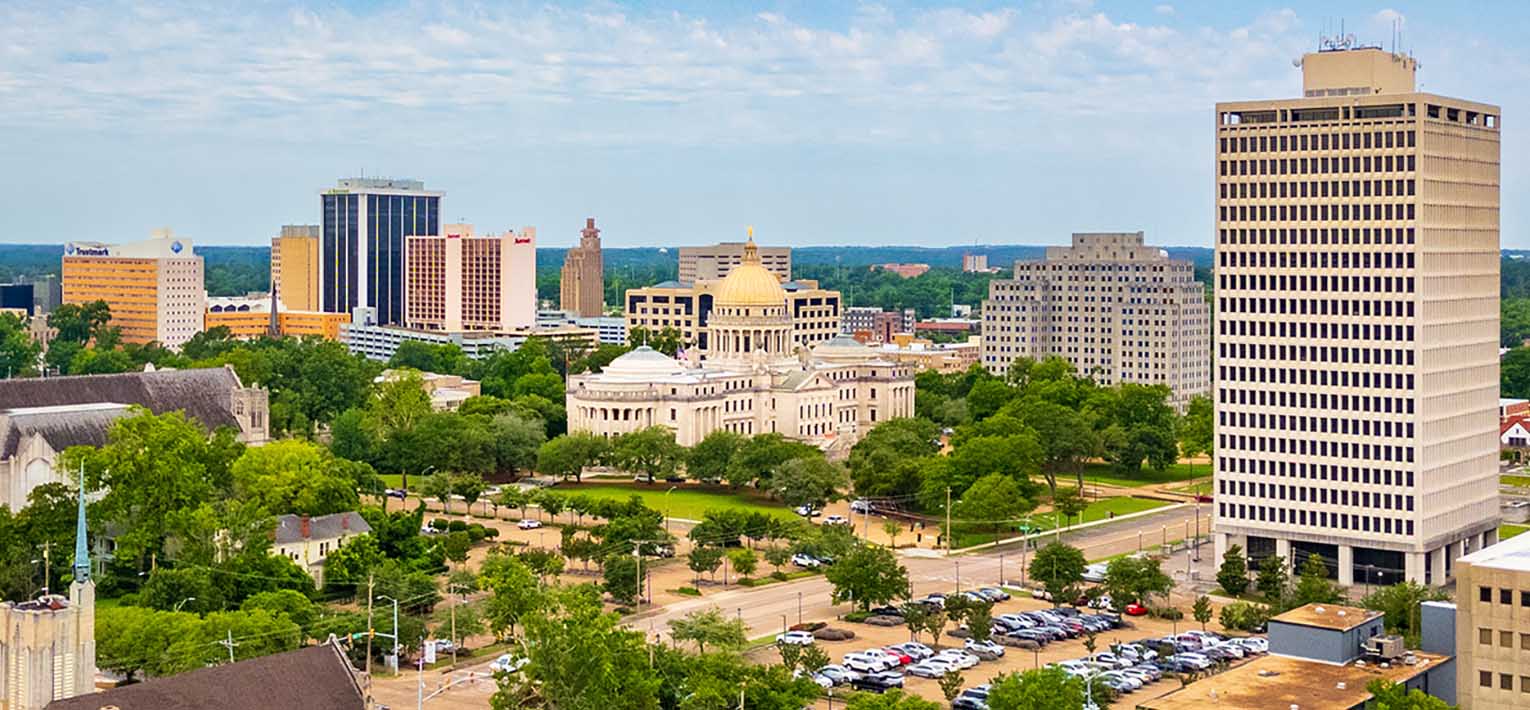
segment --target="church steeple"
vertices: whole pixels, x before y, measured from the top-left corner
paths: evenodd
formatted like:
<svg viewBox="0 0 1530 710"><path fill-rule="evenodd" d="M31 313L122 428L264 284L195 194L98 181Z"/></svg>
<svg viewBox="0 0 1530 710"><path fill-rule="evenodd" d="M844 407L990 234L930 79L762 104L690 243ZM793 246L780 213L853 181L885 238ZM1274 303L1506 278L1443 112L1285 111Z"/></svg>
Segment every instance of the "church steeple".
<svg viewBox="0 0 1530 710"><path fill-rule="evenodd" d="M89 581L91 576L91 565L88 545L84 470L82 465L80 472L80 479L78 501L76 541L73 565L74 583L83 583Z"/></svg>

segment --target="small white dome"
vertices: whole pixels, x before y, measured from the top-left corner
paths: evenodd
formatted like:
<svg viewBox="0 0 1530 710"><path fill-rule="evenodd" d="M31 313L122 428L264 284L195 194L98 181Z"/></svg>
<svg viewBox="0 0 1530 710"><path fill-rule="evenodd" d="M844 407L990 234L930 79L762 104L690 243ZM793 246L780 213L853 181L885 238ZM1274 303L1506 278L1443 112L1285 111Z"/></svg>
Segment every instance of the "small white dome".
<svg viewBox="0 0 1530 710"><path fill-rule="evenodd" d="M602 370L603 375L626 378L648 378L683 374L684 366L676 360L645 345L637 348L615 359Z"/></svg>

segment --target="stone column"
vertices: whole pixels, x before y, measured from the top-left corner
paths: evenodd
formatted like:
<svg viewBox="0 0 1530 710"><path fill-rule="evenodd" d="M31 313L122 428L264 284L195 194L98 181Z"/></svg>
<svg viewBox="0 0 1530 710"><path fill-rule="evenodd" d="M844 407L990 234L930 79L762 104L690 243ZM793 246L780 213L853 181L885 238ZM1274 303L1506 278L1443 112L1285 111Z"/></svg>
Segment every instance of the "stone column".
<svg viewBox="0 0 1530 710"><path fill-rule="evenodd" d="M1353 561L1353 547L1348 545L1337 545L1338 584L1345 586L1353 586L1354 582L1353 575L1354 566Z"/></svg>
<svg viewBox="0 0 1530 710"><path fill-rule="evenodd" d="M1446 548L1443 546L1428 553L1430 556L1429 564L1431 577L1428 583L1433 586L1439 586L1444 584L1446 580L1445 575L1445 570Z"/></svg>
<svg viewBox="0 0 1530 710"><path fill-rule="evenodd" d="M1275 542L1276 547L1275 554L1286 560L1288 566L1292 565L1291 552L1291 544L1289 539L1277 538Z"/></svg>
<svg viewBox="0 0 1530 710"><path fill-rule="evenodd" d="M1419 552L1410 552L1404 554L1405 564L1405 576L1406 580L1422 584L1424 581L1424 557L1425 553Z"/></svg>

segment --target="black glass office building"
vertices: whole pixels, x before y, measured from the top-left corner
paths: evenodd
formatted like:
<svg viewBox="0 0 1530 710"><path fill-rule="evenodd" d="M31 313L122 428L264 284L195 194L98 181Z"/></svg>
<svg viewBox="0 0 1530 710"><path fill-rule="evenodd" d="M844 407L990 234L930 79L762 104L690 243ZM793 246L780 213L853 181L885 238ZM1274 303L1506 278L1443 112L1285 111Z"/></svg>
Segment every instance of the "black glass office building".
<svg viewBox="0 0 1530 710"><path fill-rule="evenodd" d="M321 307L328 312L348 312L357 307L374 307L378 324L402 323L405 297L404 264L405 236L438 235L441 193L426 191L422 182L407 180L344 179L336 187L322 194L322 225L320 249L320 271Z"/></svg>

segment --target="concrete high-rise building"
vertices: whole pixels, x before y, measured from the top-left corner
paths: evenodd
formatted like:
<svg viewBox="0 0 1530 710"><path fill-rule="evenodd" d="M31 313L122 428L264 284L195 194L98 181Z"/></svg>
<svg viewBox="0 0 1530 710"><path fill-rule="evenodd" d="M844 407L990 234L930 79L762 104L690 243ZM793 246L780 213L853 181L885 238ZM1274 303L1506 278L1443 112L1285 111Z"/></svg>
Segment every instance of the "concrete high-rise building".
<svg viewBox="0 0 1530 710"><path fill-rule="evenodd" d="M203 258L194 254L192 241L174 236L169 229L155 230L150 239L129 244L111 245L95 242L71 242L65 245L62 267L63 303L79 304L105 300L110 309L110 325L119 329L124 343L158 342L166 347L177 348L202 329L207 299L205 287Z"/></svg>
<svg viewBox="0 0 1530 710"><path fill-rule="evenodd" d="M526 226L520 232L508 231L500 235L475 235L472 225L453 224L445 226L443 236L409 236L406 240L406 302L405 325L410 328L455 332L465 330L505 331L534 325L536 321L535 228Z"/></svg>
<svg viewBox="0 0 1530 710"><path fill-rule="evenodd" d="M1075 233L1069 247L1048 247L1043 260L1015 262L1013 279L992 281L982 311L982 360L988 371L1002 375L1017 358L1042 359L1055 356L1069 360L1077 370L1106 385L1129 382L1170 387L1176 407L1210 391L1211 316L1203 285L1195 280L1193 263L1170 259L1163 250L1145 245L1143 232L1127 233Z"/></svg>
<svg viewBox="0 0 1530 710"><path fill-rule="evenodd" d="M732 270L744 262L745 242L724 242L710 246L696 246L680 247L677 281L689 283L705 280L719 280L726 277ZM757 252L762 266L783 281L791 280L792 256L790 247L758 247Z"/></svg>
<svg viewBox="0 0 1530 710"><path fill-rule="evenodd" d="M320 311L319 262L321 225L286 225L281 228L281 235L271 239L271 283L283 308L300 311Z"/></svg>
<svg viewBox="0 0 1530 710"><path fill-rule="evenodd" d="M397 324L403 321L405 295L404 272L405 237L412 235L431 235L439 233L442 192L425 190L421 181L363 178L340 179L335 187L321 193L322 219L319 252L320 311L346 313L357 307L373 308L379 324Z"/></svg>
<svg viewBox="0 0 1530 710"><path fill-rule="evenodd" d="M568 250L561 272L560 289L560 308L579 317L594 317L604 315L603 261L599 236L600 230L595 227L595 218L587 218L586 225L581 234L579 245Z"/></svg>
<svg viewBox="0 0 1530 710"><path fill-rule="evenodd" d="M1408 580L1440 586L1451 576L1451 560L1495 541L1499 517L1497 459L1500 130L1498 107L1415 91L1413 58L1334 40L1302 59L1304 97L1216 105L1216 365L1215 548L1219 557L1231 544L1241 544L1255 561L1276 553L1295 564L1319 554L1342 583Z"/></svg>
<svg viewBox="0 0 1530 710"><path fill-rule="evenodd" d="M987 254L981 254L963 253L962 269L964 272L972 273L977 272L985 272L989 271L988 258Z"/></svg>
<svg viewBox="0 0 1530 710"><path fill-rule="evenodd" d="M7 710L42 710L54 701L93 693L96 669L94 627L95 591L88 545L84 493L80 490L78 501L76 543L69 597L48 593L35 599L13 602L0 602L0 708Z"/></svg>

